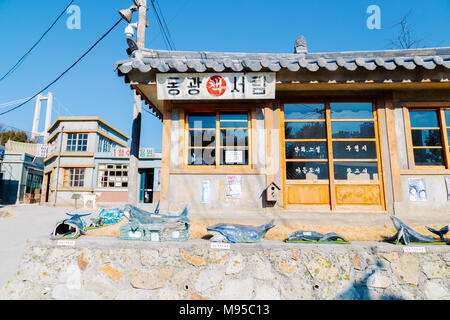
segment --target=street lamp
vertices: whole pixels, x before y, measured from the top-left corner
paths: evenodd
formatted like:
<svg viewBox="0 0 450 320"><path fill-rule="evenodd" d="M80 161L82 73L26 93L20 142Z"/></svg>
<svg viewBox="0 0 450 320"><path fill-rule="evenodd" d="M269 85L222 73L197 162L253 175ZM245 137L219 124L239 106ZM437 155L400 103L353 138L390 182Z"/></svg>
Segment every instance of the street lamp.
<svg viewBox="0 0 450 320"><path fill-rule="evenodd" d="M135 4L126 9L120 10L119 13L123 19L127 21L129 23L131 23L132 16L133 12L137 10L138 8L136 4ZM136 1L134 2L136 3Z"/></svg>

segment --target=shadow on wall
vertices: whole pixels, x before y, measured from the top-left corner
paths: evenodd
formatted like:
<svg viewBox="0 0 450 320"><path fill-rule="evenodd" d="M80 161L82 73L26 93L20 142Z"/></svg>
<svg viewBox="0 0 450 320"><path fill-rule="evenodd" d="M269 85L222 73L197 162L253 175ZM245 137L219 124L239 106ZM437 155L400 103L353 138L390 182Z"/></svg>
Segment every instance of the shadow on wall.
<svg viewBox="0 0 450 320"><path fill-rule="evenodd" d="M365 277L359 281L355 281L351 287L336 297L336 300L375 300L371 296L368 286L367 286L369 278L377 272L377 270L380 270L382 266L381 262L377 260L375 265L367 269ZM402 297L390 295L384 295L376 299L379 300L404 300Z"/></svg>
<svg viewBox="0 0 450 320"><path fill-rule="evenodd" d="M16 204L17 200L17 195L19 186L19 182L16 180L3 180L2 183L2 188L3 194L1 198L2 198L2 204L7 205Z"/></svg>

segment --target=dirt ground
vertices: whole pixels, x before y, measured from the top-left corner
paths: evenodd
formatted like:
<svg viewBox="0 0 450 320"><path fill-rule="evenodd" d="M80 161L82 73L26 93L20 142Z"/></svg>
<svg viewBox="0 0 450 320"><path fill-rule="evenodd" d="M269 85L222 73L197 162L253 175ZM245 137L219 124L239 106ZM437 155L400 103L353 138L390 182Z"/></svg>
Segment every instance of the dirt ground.
<svg viewBox="0 0 450 320"><path fill-rule="evenodd" d="M304 231L315 231L324 234L332 232L339 234L349 241L379 241L396 233L394 226L380 225L336 225L324 223L318 224L306 224L297 222L275 221L275 227L271 228L265 235L265 240L284 240L293 232L301 230ZM203 220L199 221L195 220L191 224L189 229L192 239L200 239L210 236L206 228L223 221L218 220ZM128 223L128 219L124 218L121 222L115 225L87 231L85 236L119 237L120 233L120 227ZM425 235L433 235L425 227L411 226L415 231ZM246 221L236 220L226 222L244 225L255 225L255 221ZM439 229L443 226L429 225L435 229Z"/></svg>

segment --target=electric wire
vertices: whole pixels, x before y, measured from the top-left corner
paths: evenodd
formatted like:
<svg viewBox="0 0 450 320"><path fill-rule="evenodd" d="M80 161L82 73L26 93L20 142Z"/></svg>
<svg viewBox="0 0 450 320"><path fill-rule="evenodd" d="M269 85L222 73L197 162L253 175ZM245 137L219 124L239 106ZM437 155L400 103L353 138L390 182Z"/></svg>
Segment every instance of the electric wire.
<svg viewBox="0 0 450 320"><path fill-rule="evenodd" d="M4 108L12 106L20 103L24 101L25 101L31 97L26 97L28 98L24 98L13 101L7 102L0 104L0 108Z"/></svg>
<svg viewBox="0 0 450 320"><path fill-rule="evenodd" d="M16 70L22 63L28 55L41 41L46 35L54 26L59 20L66 11L69 6L75 1L71 0L71 1L66 7L59 15L56 19L51 25L42 35L34 45L18 60L14 66L10 69L0 78L0 82L2 81Z"/></svg>
<svg viewBox="0 0 450 320"><path fill-rule="evenodd" d="M171 50L170 42L169 41L164 29L162 25L162 21L161 20L154 4L152 0L151 2L152 6L155 13L156 20L159 26L161 33L163 37L164 42L167 49L167 50Z"/></svg>
<svg viewBox="0 0 450 320"><path fill-rule="evenodd" d="M149 114L158 119L158 117L154 114L152 113L148 110L144 108L145 111Z"/></svg>
<svg viewBox="0 0 450 320"><path fill-rule="evenodd" d="M166 45L167 46L169 50L175 50L175 48L173 44L170 40L168 35L161 18L160 19L160 15L158 12L157 8L156 8L154 0L151 0L151 4L155 13L157 20L158 23Z"/></svg>
<svg viewBox="0 0 450 320"><path fill-rule="evenodd" d="M41 93L46 90L59 80L61 78L83 59L89 52L93 50L95 46L105 38L122 20L122 18L120 18L113 26L94 43L88 50L69 67L54 80L37 93L27 100L19 105L7 111L0 113L0 117L1 116L8 113L13 111L21 107L33 99Z"/></svg>
<svg viewBox="0 0 450 320"><path fill-rule="evenodd" d="M176 50L176 48L171 35L162 11L159 5L159 4L158 0L155 0L156 5L159 11L163 24L163 25L165 29L172 46L172 50Z"/></svg>
<svg viewBox="0 0 450 320"><path fill-rule="evenodd" d="M173 22L185 8L186 6L191 0L187 0L180 6L178 6L178 10L174 16L170 19L169 24ZM152 39L154 40L158 39L161 34L159 33L154 35L156 36Z"/></svg>

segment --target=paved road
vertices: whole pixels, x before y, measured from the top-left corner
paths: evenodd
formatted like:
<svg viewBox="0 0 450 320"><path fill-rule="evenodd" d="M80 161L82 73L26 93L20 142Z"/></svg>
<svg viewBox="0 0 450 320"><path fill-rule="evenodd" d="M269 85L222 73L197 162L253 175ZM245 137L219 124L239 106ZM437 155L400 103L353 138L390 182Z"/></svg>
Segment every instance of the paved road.
<svg viewBox="0 0 450 320"><path fill-rule="evenodd" d="M76 213L80 214L90 212L96 214L98 210L81 209L54 207L49 207L34 205L22 205L18 206L9 206L0 208L0 212L9 211L10 215L6 217L0 215L0 288L16 273L28 239L29 240L49 236L56 222L66 217L65 212Z"/></svg>

